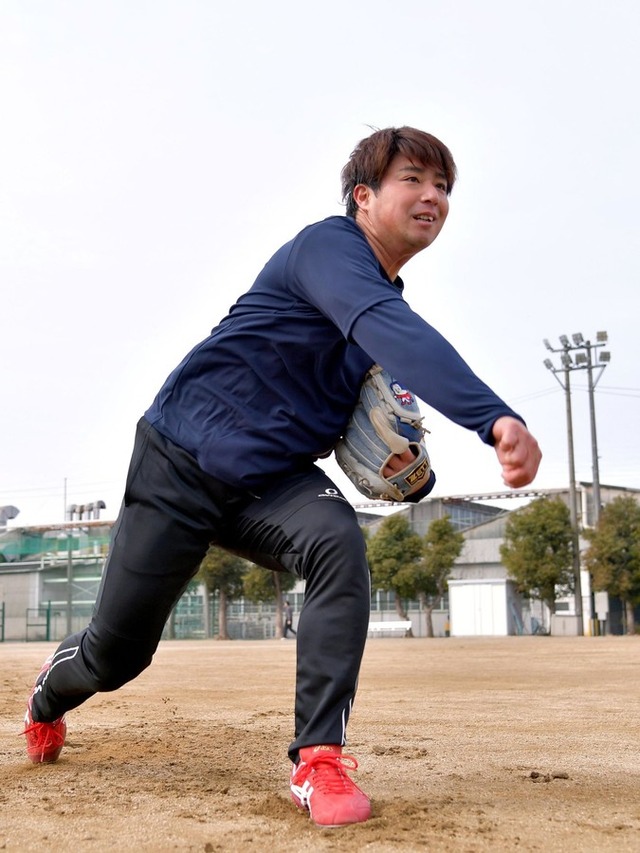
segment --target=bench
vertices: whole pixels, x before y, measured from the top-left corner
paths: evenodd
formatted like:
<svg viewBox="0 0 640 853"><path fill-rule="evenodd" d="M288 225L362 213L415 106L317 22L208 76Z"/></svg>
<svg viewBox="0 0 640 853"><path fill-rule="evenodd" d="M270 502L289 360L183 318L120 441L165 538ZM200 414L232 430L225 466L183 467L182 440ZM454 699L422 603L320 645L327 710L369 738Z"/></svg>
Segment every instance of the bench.
<svg viewBox="0 0 640 853"><path fill-rule="evenodd" d="M402 632L405 637L407 633L412 627L412 624L410 620L404 621L380 621L370 622L368 628L369 632L379 635L386 632Z"/></svg>

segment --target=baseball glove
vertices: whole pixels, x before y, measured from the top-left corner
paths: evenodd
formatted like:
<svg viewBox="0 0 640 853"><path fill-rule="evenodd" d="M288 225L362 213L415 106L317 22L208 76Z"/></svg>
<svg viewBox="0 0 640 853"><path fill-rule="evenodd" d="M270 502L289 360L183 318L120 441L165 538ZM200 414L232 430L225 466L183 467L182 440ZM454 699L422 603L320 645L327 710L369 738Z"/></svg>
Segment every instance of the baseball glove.
<svg viewBox="0 0 640 853"><path fill-rule="evenodd" d="M425 431L417 402L411 391L404 389L386 370L375 364L366 374L356 406L344 433L335 448L336 460L349 479L361 493L372 499L415 502L426 496L434 487L435 477L423 439ZM392 457L411 449L415 459L403 469L385 477L384 470Z"/></svg>

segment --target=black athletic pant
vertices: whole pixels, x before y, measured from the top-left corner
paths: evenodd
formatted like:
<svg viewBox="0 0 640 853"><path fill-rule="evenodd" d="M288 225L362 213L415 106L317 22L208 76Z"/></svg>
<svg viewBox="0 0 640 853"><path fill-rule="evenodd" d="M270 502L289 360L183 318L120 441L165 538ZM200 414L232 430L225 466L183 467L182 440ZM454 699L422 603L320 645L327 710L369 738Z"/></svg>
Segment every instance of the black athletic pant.
<svg viewBox="0 0 640 853"><path fill-rule="evenodd" d="M114 690L134 678L150 664L170 612L198 568L211 542L240 554L268 568L290 571L306 580L305 599L298 623L295 738L288 751L293 760L302 746L343 743L356 686L369 620L370 584L363 537L353 509L330 480L318 467L284 478L259 499L232 488L202 472L193 457L159 434L144 418L139 423L121 511L115 526L93 617L87 628L63 641L33 698L33 717L38 721L52 721L98 692Z"/></svg>

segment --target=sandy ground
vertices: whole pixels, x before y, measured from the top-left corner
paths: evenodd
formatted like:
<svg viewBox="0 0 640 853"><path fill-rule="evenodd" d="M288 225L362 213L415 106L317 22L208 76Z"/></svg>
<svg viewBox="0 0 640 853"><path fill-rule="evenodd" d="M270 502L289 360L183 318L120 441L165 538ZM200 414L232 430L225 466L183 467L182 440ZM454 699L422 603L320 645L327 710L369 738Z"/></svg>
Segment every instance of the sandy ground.
<svg viewBox="0 0 640 853"><path fill-rule="evenodd" d="M24 753L20 721L31 681L52 646L41 644L0 644L0 756L0 849L11 851L287 851L291 853L329 850L372 851L640 851L640 638L515 637L495 639L371 639L367 647L356 708L351 721L349 750L361 764L354 778L373 799L373 819L359 826L319 830L289 801L286 748L291 738L295 641L232 642L190 641L162 643L152 668L117 693L99 695L69 715L69 741L57 765L30 765Z"/></svg>

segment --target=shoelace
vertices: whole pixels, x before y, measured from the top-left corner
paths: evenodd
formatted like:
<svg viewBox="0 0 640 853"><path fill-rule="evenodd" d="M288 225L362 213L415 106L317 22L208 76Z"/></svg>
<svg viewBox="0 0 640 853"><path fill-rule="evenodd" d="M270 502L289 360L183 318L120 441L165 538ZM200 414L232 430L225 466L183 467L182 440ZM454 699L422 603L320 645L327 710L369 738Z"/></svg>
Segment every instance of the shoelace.
<svg viewBox="0 0 640 853"><path fill-rule="evenodd" d="M65 741L64 737L55 727L61 720L57 720L52 723L45 723L33 722L20 733L24 736L33 733L37 736L34 746L35 749L41 750L42 755L48 747L54 747L63 746Z"/></svg>
<svg viewBox="0 0 640 853"><path fill-rule="evenodd" d="M309 772L314 771L313 784L316 789L328 793L343 793L352 791L356 786L343 769L356 770L358 766L356 759L348 755L328 755L319 753L306 762Z"/></svg>

